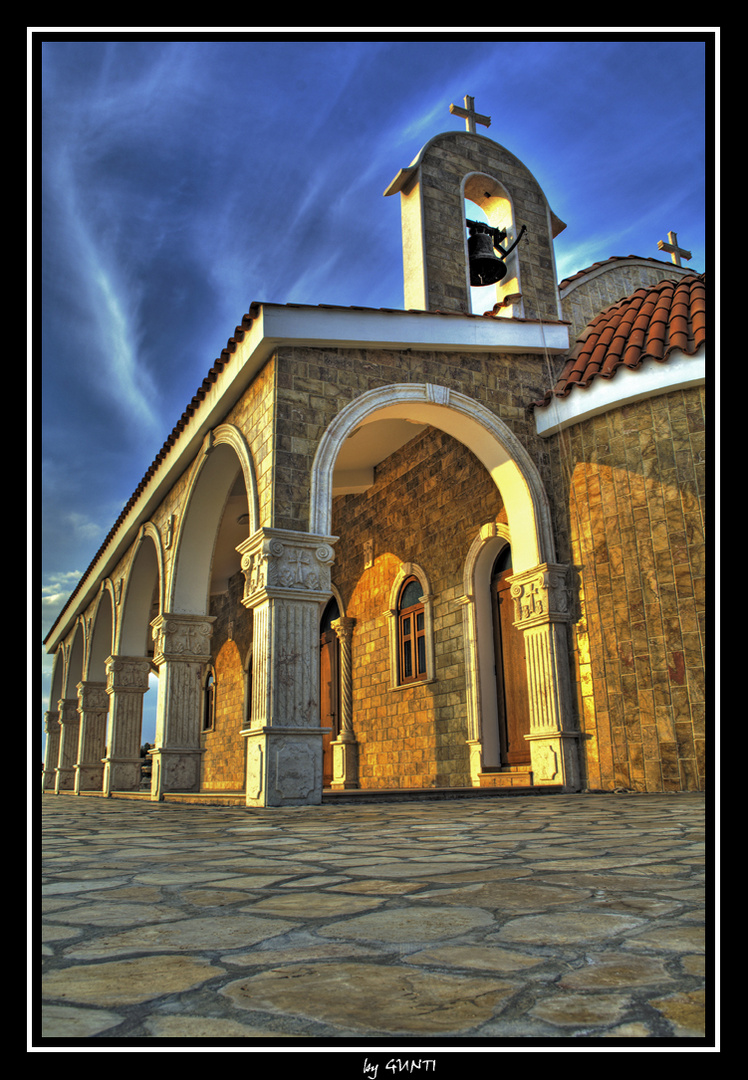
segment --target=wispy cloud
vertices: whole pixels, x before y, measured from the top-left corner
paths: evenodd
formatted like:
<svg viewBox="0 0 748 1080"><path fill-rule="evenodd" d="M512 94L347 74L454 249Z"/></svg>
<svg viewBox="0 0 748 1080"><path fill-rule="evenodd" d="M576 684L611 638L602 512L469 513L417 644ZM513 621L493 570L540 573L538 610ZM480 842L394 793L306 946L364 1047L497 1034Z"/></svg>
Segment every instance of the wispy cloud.
<svg viewBox="0 0 748 1080"><path fill-rule="evenodd" d="M75 570L73 571L63 572L48 576L42 586L42 605L46 608L54 608L55 612L68 597L72 588L77 584L81 576L81 571Z"/></svg>
<svg viewBox="0 0 748 1080"><path fill-rule="evenodd" d="M124 265L114 268L120 252L110 237L98 230L85 185L79 181L69 163L67 150L60 148L55 160L48 165L48 180L54 187L55 234L57 242L65 251L64 261L70 277L58 284L60 292L74 292L80 312L79 327L80 349L85 354L78 361L87 365L89 387L106 400L106 406L127 417L128 424L152 439L159 428L159 418L153 404L154 399L152 379L139 357L138 345L141 335L139 312L140 296Z"/></svg>

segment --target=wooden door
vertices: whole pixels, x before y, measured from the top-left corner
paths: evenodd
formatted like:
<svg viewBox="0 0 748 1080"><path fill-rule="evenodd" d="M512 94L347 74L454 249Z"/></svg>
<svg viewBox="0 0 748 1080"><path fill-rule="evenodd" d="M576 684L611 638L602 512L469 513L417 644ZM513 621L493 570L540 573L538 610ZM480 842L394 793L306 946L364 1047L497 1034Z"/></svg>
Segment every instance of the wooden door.
<svg viewBox="0 0 748 1080"><path fill-rule="evenodd" d="M530 749L528 741L523 737L530 732L530 716L525 654L525 635L513 625L514 615L514 604L511 598L508 579L513 573L509 549L505 547L494 568L491 590L494 615L494 628L499 729L501 754L501 764L505 766L522 766L530 764Z"/></svg>

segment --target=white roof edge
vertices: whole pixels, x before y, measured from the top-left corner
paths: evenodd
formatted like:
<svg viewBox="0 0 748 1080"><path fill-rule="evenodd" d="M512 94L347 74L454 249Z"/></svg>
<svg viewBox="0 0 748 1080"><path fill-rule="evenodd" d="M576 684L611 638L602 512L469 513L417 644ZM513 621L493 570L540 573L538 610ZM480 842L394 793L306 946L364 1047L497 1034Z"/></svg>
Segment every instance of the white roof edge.
<svg viewBox="0 0 748 1080"><path fill-rule="evenodd" d="M587 388L575 387L566 398L553 397L548 405L534 410L537 434L547 438L570 426L579 424L595 416L636 401L705 383L705 349L703 345L695 355L689 356L679 350L673 350L666 361L647 360L637 369L619 367L612 378L607 379L597 376Z"/></svg>
<svg viewBox="0 0 748 1080"><path fill-rule="evenodd" d="M566 322L549 322L441 313L317 307L291 307L280 305L264 305L264 334L274 344L297 344L301 342L312 347L358 347L510 352L568 351L569 331Z"/></svg>

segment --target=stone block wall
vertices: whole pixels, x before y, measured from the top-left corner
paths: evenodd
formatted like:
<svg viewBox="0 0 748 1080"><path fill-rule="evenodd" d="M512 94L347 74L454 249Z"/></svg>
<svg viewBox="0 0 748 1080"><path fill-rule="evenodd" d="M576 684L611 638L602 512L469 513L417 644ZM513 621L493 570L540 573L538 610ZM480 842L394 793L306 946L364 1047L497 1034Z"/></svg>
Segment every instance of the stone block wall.
<svg viewBox="0 0 748 1080"><path fill-rule="evenodd" d="M305 532L309 527L309 500L311 471L315 450L326 428L343 407L363 393L389 384L432 383L467 394L496 413L523 443L543 473L548 461L548 442L538 437L526 403L542 396L550 375L543 356L511 354L454 354L439 352L406 352L375 350L288 348L277 354L278 380L277 402L278 418L276 481L277 499L274 526Z"/></svg>
<svg viewBox="0 0 748 1080"><path fill-rule="evenodd" d="M469 786L463 628L462 610L454 603L463 594L463 569L468 550L482 523L504 519L501 497L487 472L467 448L443 432L429 428L376 468L374 486L363 494L343 496L335 500L333 526L340 539L332 578L342 597L346 614L356 620L352 645L353 689L353 728L359 744L359 781L363 788L403 788ZM387 611L401 563L416 563L426 574L433 594L434 680L393 688Z"/></svg>
<svg viewBox="0 0 748 1080"><path fill-rule="evenodd" d="M571 562L577 574L578 616L573 631L579 714L583 732L585 781L591 788L666 791L703 789L706 781L705 758L704 617L706 605L706 574L704 536L704 388L694 388L636 403L587 421L556 438L553 492L569 492L567 508L556 500L560 560Z"/></svg>

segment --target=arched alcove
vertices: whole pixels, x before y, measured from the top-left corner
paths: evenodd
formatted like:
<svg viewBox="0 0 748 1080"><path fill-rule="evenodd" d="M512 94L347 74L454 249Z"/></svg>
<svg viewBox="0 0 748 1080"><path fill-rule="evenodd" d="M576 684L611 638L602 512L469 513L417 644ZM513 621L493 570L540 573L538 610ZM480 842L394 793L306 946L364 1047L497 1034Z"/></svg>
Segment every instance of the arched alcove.
<svg viewBox="0 0 748 1080"><path fill-rule="evenodd" d="M330 424L320 441L313 464L310 486L310 531L328 536L332 527L332 496L335 461L346 439L360 425L387 418L404 419L439 428L466 445L486 468L500 492L507 511L513 542L516 570L527 569L543 562L555 562L555 552L548 501L537 469L524 448L505 424L484 406L463 394L430 384L394 384L375 389L360 396L343 409Z"/></svg>
<svg viewBox="0 0 748 1080"><path fill-rule="evenodd" d="M163 588L163 562L158 531L150 523L141 530L126 577L121 603L122 609L116 651L119 655L149 657L153 655L151 632L151 622L160 613Z"/></svg>
<svg viewBox="0 0 748 1080"><path fill-rule="evenodd" d="M512 199L504 186L495 178L484 173L470 173L463 180L463 196L466 219L484 223L504 238L500 241L503 251L509 251L517 238L519 231L516 226ZM522 317L520 262L515 248L505 260L506 273L496 284L484 286L471 286L469 261L466 238L466 270L471 300L471 310L477 314L492 311L498 303L502 317Z"/></svg>
<svg viewBox="0 0 748 1080"><path fill-rule="evenodd" d="M255 532L259 519L255 473L250 452L241 433L230 425L222 425L207 438L193 469L188 488L185 512L178 528L175 563L167 609L174 614L204 614L208 611L210 594L227 590L229 578L240 569L240 559L235 547Z"/></svg>
<svg viewBox="0 0 748 1080"><path fill-rule="evenodd" d="M102 587L98 600L93 620L93 624L89 654L87 678L91 681L104 683L106 679L106 660L114 651L114 604L111 581L107 580Z"/></svg>
<svg viewBox="0 0 748 1080"><path fill-rule="evenodd" d="M64 696L69 699L77 698L77 684L83 679L86 645L85 622L80 618L77 623L69 653L66 666Z"/></svg>

